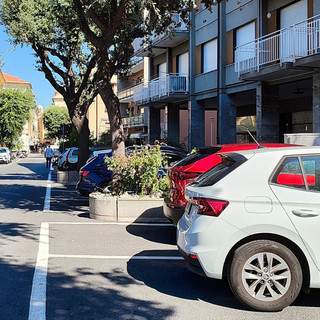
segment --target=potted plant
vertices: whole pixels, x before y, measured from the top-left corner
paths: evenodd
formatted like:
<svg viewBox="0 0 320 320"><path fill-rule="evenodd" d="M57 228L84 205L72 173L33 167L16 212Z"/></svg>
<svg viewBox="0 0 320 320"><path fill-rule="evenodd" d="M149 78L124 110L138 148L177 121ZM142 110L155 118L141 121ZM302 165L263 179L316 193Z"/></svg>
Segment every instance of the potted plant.
<svg viewBox="0 0 320 320"><path fill-rule="evenodd" d="M106 159L109 168L113 173L113 178L104 193L98 192L93 193L89 195L90 217L100 220L111 221L122 221L126 222L139 221L148 221L159 222L166 221L162 209L163 196L165 196L169 189L169 181L166 168L167 163L160 151L160 146L143 146L136 147L129 152L126 157L120 158L113 157Z"/></svg>

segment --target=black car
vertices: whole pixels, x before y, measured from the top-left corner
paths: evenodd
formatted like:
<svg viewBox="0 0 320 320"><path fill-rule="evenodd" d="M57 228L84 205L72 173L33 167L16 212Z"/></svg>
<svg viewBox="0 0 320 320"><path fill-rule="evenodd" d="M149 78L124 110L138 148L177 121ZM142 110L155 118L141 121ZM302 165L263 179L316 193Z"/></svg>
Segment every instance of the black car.
<svg viewBox="0 0 320 320"><path fill-rule="evenodd" d="M112 171L109 170L105 162L105 157L112 157L112 150L103 150L95 152L93 155L87 162L80 170L79 174L80 178L76 186L76 190L80 195L88 197L90 193L94 192L98 189L103 189L111 181L112 177Z"/></svg>

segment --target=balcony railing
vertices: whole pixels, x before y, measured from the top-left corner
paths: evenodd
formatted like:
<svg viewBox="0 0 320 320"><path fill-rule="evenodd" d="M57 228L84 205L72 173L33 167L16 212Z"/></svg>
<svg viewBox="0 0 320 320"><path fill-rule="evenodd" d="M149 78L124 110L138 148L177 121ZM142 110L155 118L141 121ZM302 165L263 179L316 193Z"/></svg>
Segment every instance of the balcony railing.
<svg viewBox="0 0 320 320"><path fill-rule="evenodd" d="M117 95L120 101L127 98L133 97L133 92L134 87L129 87L131 88L127 88L123 90L118 91Z"/></svg>
<svg viewBox="0 0 320 320"><path fill-rule="evenodd" d="M312 55L320 52L320 15L316 16L284 29L279 30L248 43L237 47L235 53L235 71L241 74L253 71L258 71L262 68L274 63L294 62L298 59Z"/></svg>
<svg viewBox="0 0 320 320"><path fill-rule="evenodd" d="M188 93L188 75L166 74L165 75L155 79L147 83L144 83L135 87L134 86L133 101L136 102L142 102L153 101L161 99L162 97L169 96L176 93Z"/></svg>
<svg viewBox="0 0 320 320"><path fill-rule="evenodd" d="M147 125L145 124L144 115L142 114L138 116L135 116L123 118L123 123L124 127L128 127L139 126Z"/></svg>

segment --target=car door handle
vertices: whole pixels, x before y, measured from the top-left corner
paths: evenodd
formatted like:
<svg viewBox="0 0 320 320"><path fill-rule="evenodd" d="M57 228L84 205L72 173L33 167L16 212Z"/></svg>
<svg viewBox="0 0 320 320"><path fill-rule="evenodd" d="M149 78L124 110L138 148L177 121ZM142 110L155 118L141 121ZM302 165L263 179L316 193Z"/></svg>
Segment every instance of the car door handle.
<svg viewBox="0 0 320 320"><path fill-rule="evenodd" d="M292 213L297 216L304 217L311 217L320 215L320 212L312 210L304 209L300 209L296 210L293 210Z"/></svg>

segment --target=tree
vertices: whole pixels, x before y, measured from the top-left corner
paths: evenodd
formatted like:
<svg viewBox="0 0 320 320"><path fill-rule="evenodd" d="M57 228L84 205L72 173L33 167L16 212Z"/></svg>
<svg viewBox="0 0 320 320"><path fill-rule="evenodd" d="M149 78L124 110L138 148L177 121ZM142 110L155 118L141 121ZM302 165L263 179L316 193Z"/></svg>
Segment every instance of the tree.
<svg viewBox="0 0 320 320"><path fill-rule="evenodd" d="M55 138L62 139L61 125L71 125L71 121L67 109L63 107L51 106L44 110L43 119L44 126L47 131L47 137L53 139L57 139Z"/></svg>
<svg viewBox="0 0 320 320"><path fill-rule="evenodd" d="M69 1L55 0L2 0L0 7L0 20L6 27L6 31L11 37L12 45L31 45L37 59L37 68L44 73L47 79L55 89L62 95L67 106L70 118L79 134L79 166L83 166L89 155L89 136L88 119L86 118L87 110L98 93L95 83L96 65L96 59L95 50L88 46L79 27L79 23L76 16L70 7Z"/></svg>
<svg viewBox="0 0 320 320"><path fill-rule="evenodd" d="M1 89L0 92L0 144L8 147L13 148L21 135L24 127L27 122L30 118L30 111L37 106L36 105L31 90L24 91L17 89Z"/></svg>
<svg viewBox="0 0 320 320"><path fill-rule="evenodd" d="M2 0L0 10L1 21L6 25L7 32L12 36L15 44L27 44L31 45L39 59L39 68L57 91L62 94L68 108L70 117L79 134L79 166L83 165L88 156L89 129L86 115L88 108L99 91L106 106L110 122L112 141L112 148L115 155L124 155L124 143L125 137L120 113L119 102L110 82L113 75L126 73L130 65L130 59L133 53L132 43L134 39L150 34L152 30L157 34L170 31L175 24L172 18L171 12L178 12L186 23L189 11L195 8L195 0L94 0ZM145 8L150 12L149 16L143 20ZM213 4L215 0L205 0L206 5Z"/></svg>
<svg viewBox="0 0 320 320"><path fill-rule="evenodd" d="M130 58L133 53L132 43L134 39L145 35L149 35L153 32L156 34L165 33L170 33L177 24L172 19L172 12L177 12L181 16L183 21L188 23L189 12L196 8L195 0L122 0L72 0L79 19L81 29L92 46L96 49L98 69L97 77L99 92L107 108L110 124L112 139L112 146L113 152L117 155L124 155L124 133L119 108L119 100L113 91L110 83L111 77L115 74L120 74L125 72L130 66ZM204 0L205 5L208 7L218 1L213 0ZM145 9L149 13L143 20Z"/></svg>

